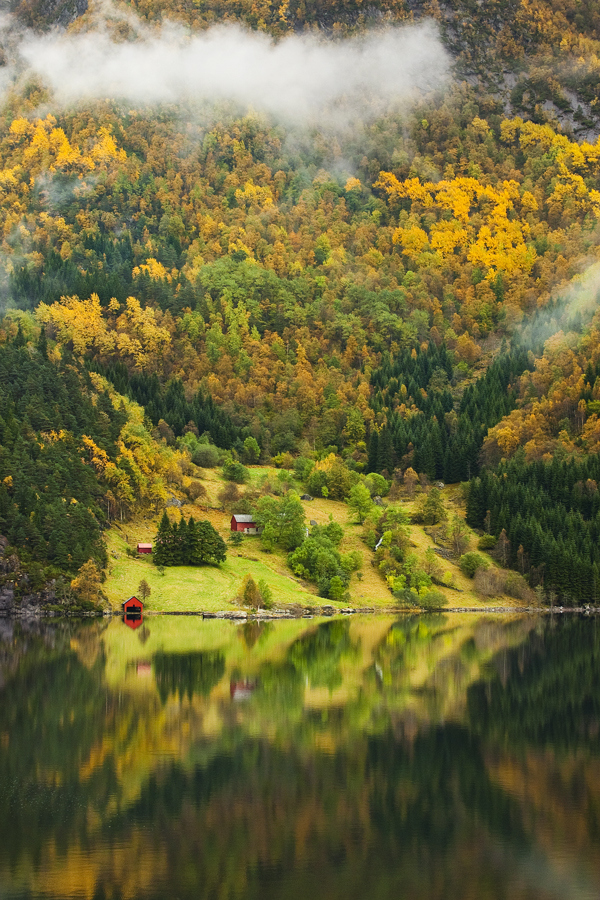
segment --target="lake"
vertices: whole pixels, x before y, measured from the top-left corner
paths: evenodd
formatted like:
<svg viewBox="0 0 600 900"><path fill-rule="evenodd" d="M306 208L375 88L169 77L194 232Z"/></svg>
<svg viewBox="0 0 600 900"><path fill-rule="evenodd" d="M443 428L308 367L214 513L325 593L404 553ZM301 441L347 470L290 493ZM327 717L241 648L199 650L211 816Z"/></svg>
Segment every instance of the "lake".
<svg viewBox="0 0 600 900"><path fill-rule="evenodd" d="M112 900L131 898L298 900L543 900L596 900L600 895L600 622L595 617L451 614L426 616L371 616L241 623L192 617L149 617L134 631L119 620L0 622L0 898L22 898Z"/></svg>

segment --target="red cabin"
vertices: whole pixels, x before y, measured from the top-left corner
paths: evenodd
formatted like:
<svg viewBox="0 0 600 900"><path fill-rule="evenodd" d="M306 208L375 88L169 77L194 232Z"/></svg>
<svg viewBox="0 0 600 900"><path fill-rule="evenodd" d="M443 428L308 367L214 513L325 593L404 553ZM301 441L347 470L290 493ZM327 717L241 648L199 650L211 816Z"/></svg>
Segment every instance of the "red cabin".
<svg viewBox="0 0 600 900"><path fill-rule="evenodd" d="M147 554L152 553L152 543L137 543L137 550L138 554Z"/></svg>
<svg viewBox="0 0 600 900"><path fill-rule="evenodd" d="M253 515L248 515L234 514L231 519L231 523L230 527L232 532L239 532L247 534L259 534L259 527L254 520Z"/></svg>
<svg viewBox="0 0 600 900"><path fill-rule="evenodd" d="M132 597L122 603L123 611L123 620L128 626L134 629L141 625L143 616L143 602L133 595Z"/></svg>

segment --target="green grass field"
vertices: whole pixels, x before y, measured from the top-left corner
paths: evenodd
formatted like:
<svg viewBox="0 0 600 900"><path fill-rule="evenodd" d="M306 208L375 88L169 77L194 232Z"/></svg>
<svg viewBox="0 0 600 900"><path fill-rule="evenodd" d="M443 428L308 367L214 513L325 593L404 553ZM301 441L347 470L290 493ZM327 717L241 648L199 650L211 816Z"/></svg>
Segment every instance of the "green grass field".
<svg viewBox="0 0 600 900"><path fill-rule="evenodd" d="M218 567L167 567L162 576L153 564L151 556L130 557L127 548L134 550L138 541L154 541L160 516L137 519L121 527L115 524L106 535L109 559L108 576L104 589L113 608L119 608L121 603L137 591L142 578L148 582L151 592L147 605L148 612L208 612L229 611L240 608L235 599L245 575L250 574L256 582L263 578L272 590L275 608L324 606L387 609L395 606L394 599L373 563L374 555L361 540L362 529L356 523L346 503L320 498L304 502L307 524L312 521L325 525L330 517L345 528L340 552L359 551L363 559L361 573L353 574L349 590L350 599L336 604L317 596L315 586L296 578L286 564L285 553L265 553L258 537L246 536L239 548L228 544L227 561ZM180 514L210 521L226 541L230 534L230 514L217 509L217 495L223 484L219 470L206 470L201 474L207 493L204 505L184 503L181 510L170 509L171 518L177 520ZM451 581L455 588L437 587L447 598L447 608L495 606L499 604L516 607L523 605L506 597L484 600L474 592L471 579L464 576L455 562L441 559L445 582ZM427 549L434 546L433 540L421 526L410 525L411 550L422 560ZM443 492L449 513L462 512L462 501L457 486L449 486ZM278 470L271 467L252 466L251 470L251 486L256 488L266 474L274 481ZM397 503L410 515L417 501ZM476 535L472 534L471 549L476 548Z"/></svg>
<svg viewBox="0 0 600 900"><path fill-rule="evenodd" d="M167 612L182 611L221 611L239 608L234 599L245 575L250 574L255 580L264 579L271 589L276 606L288 606L296 604L312 606L325 602L311 593L290 573L286 575L275 571L258 558L252 559L238 554L239 550L229 548L227 559L221 566L188 567L184 566L166 568L162 576L151 562L151 556L129 557L126 552L127 544L123 535L113 528L108 536L109 564L109 577L104 589L113 607L117 607L130 596L136 593L141 580L145 579L150 587L151 593L146 605L146 610Z"/></svg>

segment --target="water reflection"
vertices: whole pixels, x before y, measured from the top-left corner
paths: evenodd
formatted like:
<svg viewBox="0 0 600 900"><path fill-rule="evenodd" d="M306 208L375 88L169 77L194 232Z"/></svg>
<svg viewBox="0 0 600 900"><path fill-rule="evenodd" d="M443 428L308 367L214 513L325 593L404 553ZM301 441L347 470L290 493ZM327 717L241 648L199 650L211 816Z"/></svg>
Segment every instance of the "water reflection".
<svg viewBox="0 0 600 900"><path fill-rule="evenodd" d="M263 623L154 617L133 633L120 622L0 624L0 896L10 898L228 897L245 898L457 898L597 898L600 894L600 645L596 621L449 615L380 617Z"/></svg>

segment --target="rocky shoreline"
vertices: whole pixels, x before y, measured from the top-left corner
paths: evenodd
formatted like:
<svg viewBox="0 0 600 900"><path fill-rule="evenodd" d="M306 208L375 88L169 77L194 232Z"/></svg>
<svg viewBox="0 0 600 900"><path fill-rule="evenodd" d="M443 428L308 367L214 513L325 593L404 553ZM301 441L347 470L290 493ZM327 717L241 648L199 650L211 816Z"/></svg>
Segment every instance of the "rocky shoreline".
<svg viewBox="0 0 600 900"><path fill-rule="evenodd" d="M224 619L238 621L292 619L302 619L340 615L388 615L440 613L521 614L551 615L556 614L578 614L591 615L600 614L600 607L508 607L504 606L443 608L430 610L420 608L394 607L379 609L373 607L337 609L327 605L322 606L288 609L247 611L241 610L229 610L213 612L201 611L147 611L144 617L169 616L200 617L204 619ZM119 610L96 610L92 611L47 609L47 604L53 604L56 599L51 590L23 596L15 601L14 590L3 586L0 590L0 619L25 619L122 617Z"/></svg>

